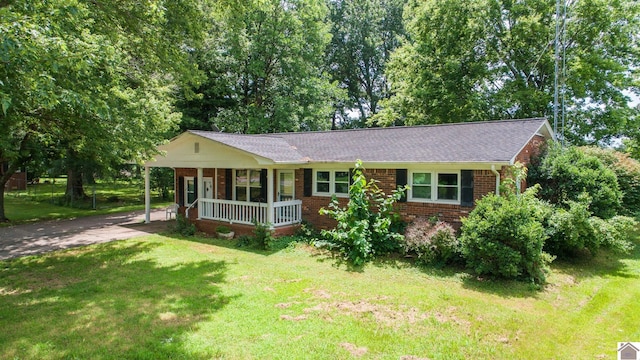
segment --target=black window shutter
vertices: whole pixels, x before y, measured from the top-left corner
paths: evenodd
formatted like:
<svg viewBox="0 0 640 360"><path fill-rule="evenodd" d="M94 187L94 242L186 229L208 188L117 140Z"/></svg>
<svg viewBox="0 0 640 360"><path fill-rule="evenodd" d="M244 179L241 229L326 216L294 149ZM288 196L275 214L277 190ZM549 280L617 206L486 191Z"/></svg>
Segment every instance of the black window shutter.
<svg viewBox="0 0 640 360"><path fill-rule="evenodd" d="M178 179L178 194L177 198L178 203L180 206L184 206L184 178L183 176L179 176Z"/></svg>
<svg viewBox="0 0 640 360"><path fill-rule="evenodd" d="M198 200L198 178L196 177L194 177L194 199ZM195 207L197 207L198 204L196 203Z"/></svg>
<svg viewBox="0 0 640 360"><path fill-rule="evenodd" d="M407 185L408 173L407 169L396 169L396 189ZM407 202L407 195L406 190L405 192L400 199L399 202Z"/></svg>
<svg viewBox="0 0 640 360"><path fill-rule="evenodd" d="M311 169L304 169L304 175L303 192L305 197L309 197L312 196L313 182L313 170Z"/></svg>
<svg viewBox="0 0 640 360"><path fill-rule="evenodd" d="M233 170L231 169L226 169L225 172L225 199L228 200L232 200L233 196Z"/></svg>
<svg viewBox="0 0 640 360"><path fill-rule="evenodd" d="M474 206L474 183L473 170L461 170L461 206Z"/></svg>
<svg viewBox="0 0 640 360"><path fill-rule="evenodd" d="M350 187L353 183L353 178L354 168L350 168L349 171L349 185Z"/></svg>
<svg viewBox="0 0 640 360"><path fill-rule="evenodd" d="M268 187L267 178L267 169L263 169L261 170L260 179L260 184L261 188L260 195L260 201L263 202L267 202L267 185Z"/></svg>

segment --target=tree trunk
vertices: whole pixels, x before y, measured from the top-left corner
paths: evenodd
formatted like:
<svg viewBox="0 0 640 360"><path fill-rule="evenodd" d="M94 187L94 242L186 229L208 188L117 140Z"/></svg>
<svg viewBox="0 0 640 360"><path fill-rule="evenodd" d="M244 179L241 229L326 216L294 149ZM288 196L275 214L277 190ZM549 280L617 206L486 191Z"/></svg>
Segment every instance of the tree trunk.
<svg viewBox="0 0 640 360"><path fill-rule="evenodd" d="M8 182L11 178L13 174L18 170L18 166L14 164L15 165L9 165L5 172L3 174L0 168L0 222L7 222L10 220L6 217L5 212L4 202L5 194L5 187ZM0 166L2 163L0 160Z"/></svg>
<svg viewBox="0 0 640 360"><path fill-rule="evenodd" d="M9 220L5 215L4 199L5 193L5 185L8 181L2 181L2 183L0 183L0 223L4 222L8 222ZM4 176L3 179L4 180Z"/></svg>
<svg viewBox="0 0 640 360"><path fill-rule="evenodd" d="M86 195L84 191L82 173L79 171L72 169L68 169L67 174L67 184L65 194L65 199L70 202L77 200L86 198Z"/></svg>

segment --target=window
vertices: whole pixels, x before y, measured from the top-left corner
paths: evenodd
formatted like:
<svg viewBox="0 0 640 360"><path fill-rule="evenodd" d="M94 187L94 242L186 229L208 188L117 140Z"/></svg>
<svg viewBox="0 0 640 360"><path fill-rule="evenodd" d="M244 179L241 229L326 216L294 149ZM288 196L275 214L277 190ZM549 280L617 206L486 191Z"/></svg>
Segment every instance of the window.
<svg viewBox="0 0 640 360"><path fill-rule="evenodd" d="M412 180L411 188L413 192L412 195L413 198L426 199L431 199L432 188L431 183L431 173L414 173Z"/></svg>
<svg viewBox="0 0 640 360"><path fill-rule="evenodd" d="M323 170L321 171L316 171L314 179L314 194L317 195L328 196L334 194L339 196L348 194L350 178L348 170Z"/></svg>
<svg viewBox="0 0 640 360"><path fill-rule="evenodd" d="M417 201L436 202L459 202L459 173L420 172L416 171L411 173L410 188L410 198Z"/></svg>
<svg viewBox="0 0 640 360"><path fill-rule="evenodd" d="M187 202L186 206L188 206L193 203L196 199L196 196L195 181L194 177L186 177L184 178L185 184L184 190L185 192L185 198Z"/></svg>
<svg viewBox="0 0 640 360"><path fill-rule="evenodd" d="M235 196L235 200L240 201L264 202L267 200L261 198L262 194L261 180L261 170L257 169L236 169L235 172L234 184Z"/></svg>
<svg viewBox="0 0 640 360"><path fill-rule="evenodd" d="M442 174L438 174L438 189L437 200L449 200L458 201L458 174L446 173Z"/></svg>

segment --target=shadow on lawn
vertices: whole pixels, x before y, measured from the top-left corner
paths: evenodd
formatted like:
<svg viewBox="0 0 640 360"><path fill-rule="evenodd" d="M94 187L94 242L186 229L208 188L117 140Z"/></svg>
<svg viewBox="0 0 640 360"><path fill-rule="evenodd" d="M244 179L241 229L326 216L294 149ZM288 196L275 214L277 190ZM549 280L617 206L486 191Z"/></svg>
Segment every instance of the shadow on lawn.
<svg viewBox="0 0 640 360"><path fill-rule="evenodd" d="M148 253L162 244L155 243L115 242L97 246L56 253L39 257L26 257L0 263L0 321L13 330L0 332L1 358L211 358L216 353L200 354L189 353L184 347L182 335L198 326L198 322L222 308L234 298L222 295L219 285L225 281L226 263L209 261L164 265Z"/></svg>

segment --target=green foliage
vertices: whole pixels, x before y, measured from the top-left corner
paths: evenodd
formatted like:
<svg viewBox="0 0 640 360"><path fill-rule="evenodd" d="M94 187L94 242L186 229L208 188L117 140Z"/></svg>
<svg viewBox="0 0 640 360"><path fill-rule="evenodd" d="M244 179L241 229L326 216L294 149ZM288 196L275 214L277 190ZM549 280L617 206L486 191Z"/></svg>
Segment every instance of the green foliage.
<svg viewBox="0 0 640 360"><path fill-rule="evenodd" d="M468 218L463 218L460 241L463 255L469 268L478 275L488 275L511 279L526 279L538 284L544 283L549 264L553 258L542 250L546 236L542 222L545 215L544 205L536 198L536 193L539 187L531 187L518 197L510 191L500 196L490 194L479 200Z"/></svg>
<svg viewBox="0 0 640 360"><path fill-rule="evenodd" d="M586 154L576 147L562 148L558 143L550 144L543 155L532 163L529 173L529 183L539 183L542 187L540 193L541 197L556 206L568 208L570 201L578 201L585 192L591 199L589 210L593 215L606 219L614 216L619 212L622 196L615 173L604 165L597 157Z"/></svg>
<svg viewBox="0 0 640 360"><path fill-rule="evenodd" d="M349 188L349 201L346 207L342 208L337 197L333 196L328 208L320 208L320 214L328 215L337 221L336 228L322 232L329 248L337 250L352 264L359 266L381 254L387 253L398 249L403 236L399 233L392 231L396 225L394 225L394 205L399 200L406 189L402 188L393 191L392 195L387 196L378 187L373 179L368 182L363 173L362 163L359 159L353 171L352 182Z"/></svg>
<svg viewBox="0 0 640 360"><path fill-rule="evenodd" d="M180 116L172 107L175 87L196 81L199 73L189 61L187 49L198 46L206 23L205 0L160 1L152 6L141 6L135 2L118 0L100 3L59 0L37 2L19 0L0 6L0 63L0 102L2 109L0 116L0 162L9 162L14 170L35 161L62 159L65 168L75 181L70 181L70 189L77 187L75 194L82 196L82 175L114 167L125 162L142 161L155 151L155 147L176 124ZM0 181L0 196L4 190L5 176ZM4 220L4 209L0 201L0 221Z"/></svg>
<svg viewBox="0 0 640 360"><path fill-rule="evenodd" d="M361 127L365 125L368 118L378 112L380 100L390 96L389 87L384 71L392 51L400 45L401 39L405 33L402 18L403 8L407 0L353 0L351 1L327 1L329 8L329 18L331 25L331 42L327 48L327 66L333 79L339 83L340 87L346 89L349 98L344 101L336 104L336 109L342 121L341 127ZM358 114L357 119L353 119L354 115L352 110L357 110Z"/></svg>
<svg viewBox="0 0 640 360"><path fill-rule="evenodd" d="M625 215L640 217L640 162L632 158L628 154L610 149L606 149L598 147L581 147L580 150L586 154L597 157L602 161L605 166L616 174L618 185L623 195L621 212Z"/></svg>
<svg viewBox="0 0 640 360"><path fill-rule="evenodd" d="M545 226L548 235L548 239L545 244L545 250L550 253L557 256L564 257L571 256L584 249L588 249L594 255L600 246L599 239L594 236L594 229L592 225L591 214L589 210L589 202L587 196L582 196L580 201L568 201L568 209L551 206Z"/></svg>
<svg viewBox="0 0 640 360"><path fill-rule="evenodd" d="M243 235L238 238L238 242L235 244L239 247L251 247L256 248L262 250L272 250L272 246L277 246L282 245L283 242L274 237L271 229L269 224L261 224L254 220L253 223L254 226L253 235Z"/></svg>
<svg viewBox="0 0 640 360"><path fill-rule="evenodd" d="M227 226L223 225L220 225L216 227L216 232L218 233L227 234L231 232L231 228Z"/></svg>
<svg viewBox="0 0 640 360"><path fill-rule="evenodd" d="M629 241L631 232L639 225L633 218L622 216L616 216L605 220L592 215L589 209L589 197L583 196L578 202L570 201L567 208L554 207L545 223L547 233L549 238L545 244L545 250L554 255L561 257L569 257L577 254L584 250L588 250L591 255L595 256L598 251L603 248L623 253L629 253L634 245Z"/></svg>
<svg viewBox="0 0 640 360"><path fill-rule="evenodd" d="M429 264L442 265L455 262L460 259L460 243L456 237L454 229L448 223L440 221L433 221L429 219L422 218L418 218L408 225L404 234L404 239L402 243L402 247L405 254L417 256L418 260L424 263Z"/></svg>
<svg viewBox="0 0 640 360"><path fill-rule="evenodd" d="M262 249L266 250L270 249L271 244L274 240L273 233L271 229L269 224L261 224L254 220L254 227L253 234L254 242Z"/></svg>
<svg viewBox="0 0 640 360"><path fill-rule="evenodd" d="M194 236L197 230L195 224L191 223L185 216L181 214L177 214L175 223L170 226L170 231L174 233L180 234L184 236Z"/></svg>
<svg viewBox="0 0 640 360"><path fill-rule="evenodd" d="M203 48L195 49L194 59L205 72L207 78L203 83L192 89L198 96L184 98L179 105L187 117L181 126L184 130L196 128L211 130L213 126L225 132L262 133L313 130L325 130L329 128L334 102L343 97L343 93L324 70L323 62L325 48L330 40L329 27L326 22L327 8L322 0L308 0L282 1L278 0L251 0L236 3L234 7L222 8L215 15L214 26Z"/></svg>
<svg viewBox="0 0 640 360"><path fill-rule="evenodd" d="M460 1L456 0L410 0L404 11L407 40L394 51L386 68L393 96L381 102L382 111L372 120L380 125L442 123L494 119L545 116L553 112L554 72L555 2L546 0L515 1L507 0ZM567 123L564 130L565 137L574 143L599 142L605 143L622 135L637 140L640 117L638 109L631 107L627 93L635 93L640 65L638 34L640 30L640 3L633 0L595 1L573 1L568 4L566 26L562 26L563 50L566 76L562 81L566 95Z"/></svg>
<svg viewBox="0 0 640 360"><path fill-rule="evenodd" d="M174 170L171 168L157 168L155 167L150 169L150 182L151 188L157 190L163 200L169 200L171 197L171 191L174 185Z"/></svg>

